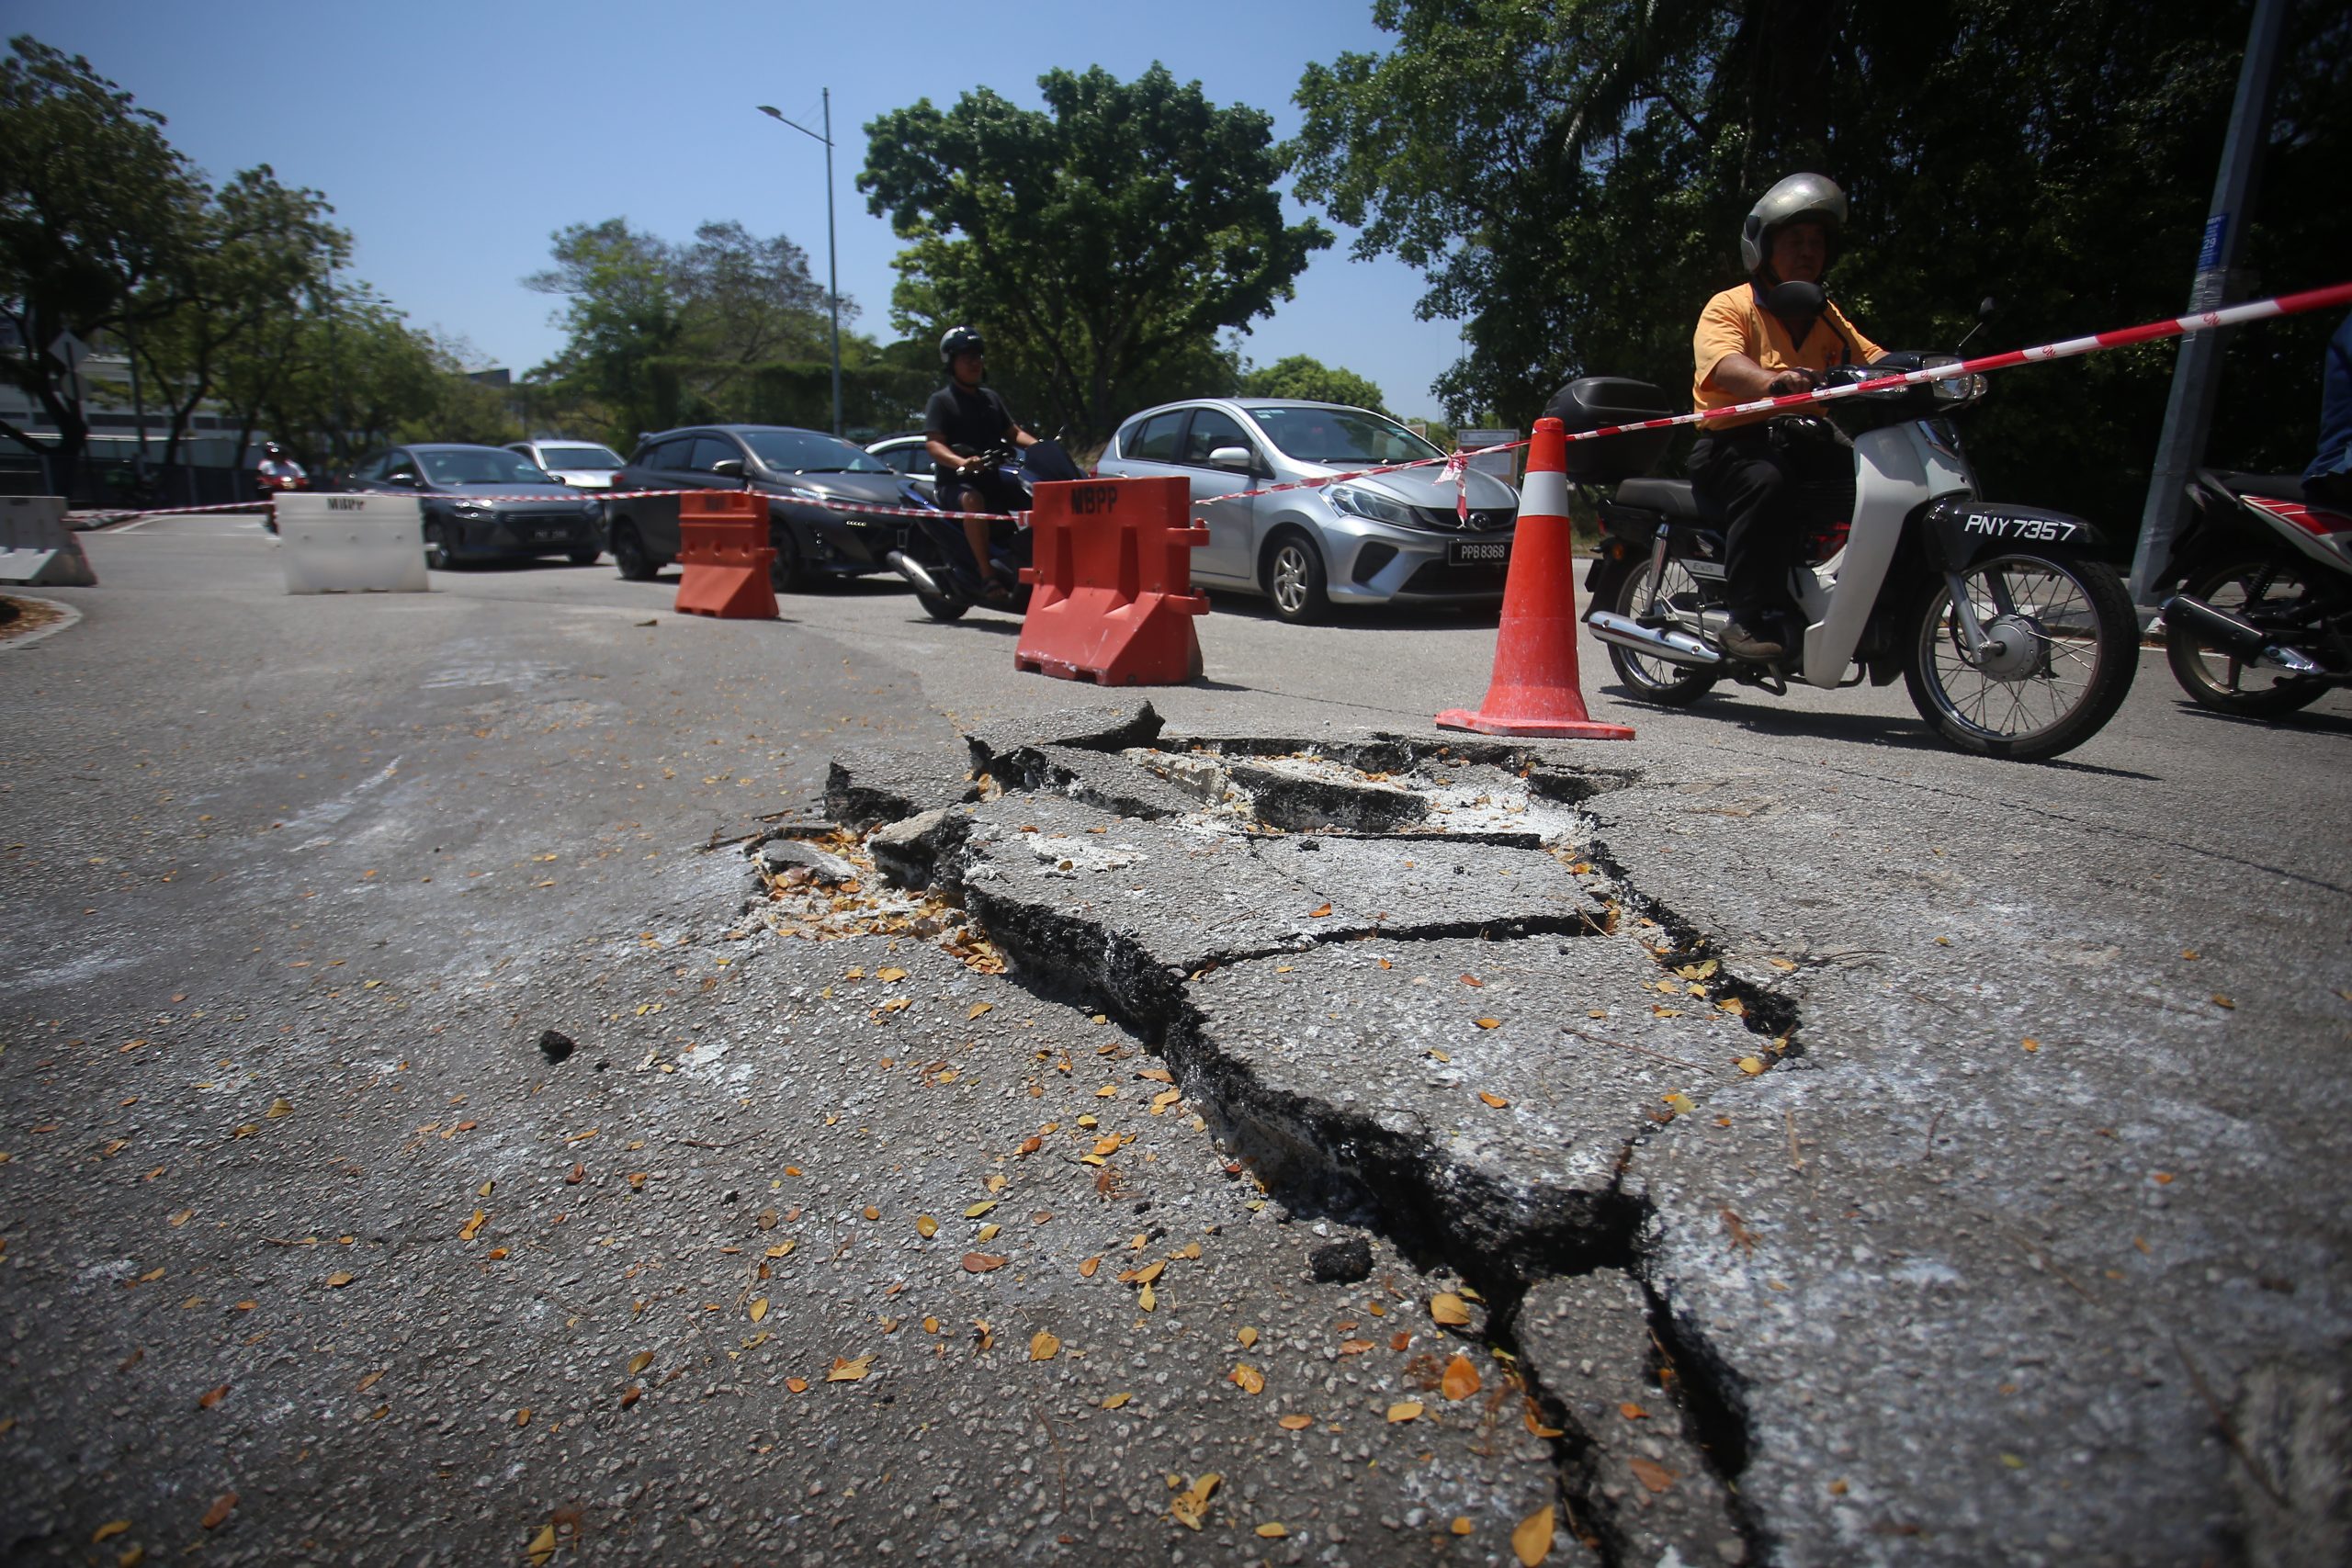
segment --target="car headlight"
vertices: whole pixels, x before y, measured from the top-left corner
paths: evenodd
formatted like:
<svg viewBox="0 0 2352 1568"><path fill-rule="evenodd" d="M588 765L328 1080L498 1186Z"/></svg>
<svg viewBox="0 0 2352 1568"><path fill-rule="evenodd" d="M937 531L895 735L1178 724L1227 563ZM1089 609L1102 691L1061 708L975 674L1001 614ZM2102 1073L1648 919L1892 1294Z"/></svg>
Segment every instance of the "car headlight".
<svg viewBox="0 0 2352 1568"><path fill-rule="evenodd" d="M1335 508L1342 513L1399 526L1412 527L1417 522L1411 508L1404 503L1357 485L1343 484L1327 489L1325 492Z"/></svg>
<svg viewBox="0 0 2352 1568"><path fill-rule="evenodd" d="M781 494L788 498L805 501L819 501L824 499L822 492L811 488L795 484L786 484L779 487Z"/></svg>
<svg viewBox="0 0 2352 1568"><path fill-rule="evenodd" d="M477 520L492 516L494 508L489 503L476 501L461 500L455 502L453 510L456 515L463 519Z"/></svg>
<svg viewBox="0 0 2352 1568"><path fill-rule="evenodd" d="M580 508L581 514L584 517L593 519L600 513L601 503L592 499L582 502Z"/></svg>

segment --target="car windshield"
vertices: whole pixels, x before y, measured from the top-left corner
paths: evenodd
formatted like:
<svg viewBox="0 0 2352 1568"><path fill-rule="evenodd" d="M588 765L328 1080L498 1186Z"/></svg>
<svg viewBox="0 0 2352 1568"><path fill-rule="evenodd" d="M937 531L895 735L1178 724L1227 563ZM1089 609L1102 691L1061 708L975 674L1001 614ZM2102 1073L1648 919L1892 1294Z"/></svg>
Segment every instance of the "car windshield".
<svg viewBox="0 0 2352 1568"><path fill-rule="evenodd" d="M1388 418L1360 410L1312 407L1250 406L1247 411L1279 449L1295 459L1317 464L1396 463L1442 456L1436 447Z"/></svg>
<svg viewBox="0 0 2352 1568"><path fill-rule="evenodd" d="M786 430L739 431L741 437L768 468L787 472L849 472L888 474L888 467L848 442L817 433Z"/></svg>
<svg viewBox="0 0 2352 1568"><path fill-rule="evenodd" d="M548 484L556 482L547 471L519 455L492 448L424 449L417 453L429 480L435 485L497 484Z"/></svg>
<svg viewBox="0 0 2352 1568"><path fill-rule="evenodd" d="M615 470L624 467L623 461L617 454L601 446L542 446L540 449L548 470Z"/></svg>

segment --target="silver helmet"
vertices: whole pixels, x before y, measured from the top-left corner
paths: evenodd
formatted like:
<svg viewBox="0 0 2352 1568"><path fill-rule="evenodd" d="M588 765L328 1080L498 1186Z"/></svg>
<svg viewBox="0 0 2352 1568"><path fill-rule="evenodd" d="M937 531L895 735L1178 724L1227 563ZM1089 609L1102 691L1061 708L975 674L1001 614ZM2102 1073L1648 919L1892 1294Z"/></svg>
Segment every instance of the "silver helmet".
<svg viewBox="0 0 2352 1568"><path fill-rule="evenodd" d="M1743 223L1740 244L1743 265L1751 276L1763 273L1768 263L1773 231L1792 221L1804 220L1820 223L1834 241L1847 215L1847 199L1838 186L1825 175L1804 173L1791 175L1775 184L1754 206Z"/></svg>
<svg viewBox="0 0 2352 1568"><path fill-rule="evenodd" d="M985 353L984 344L981 334L975 329L966 325L959 325L947 330L940 342L940 355L944 367L951 367L956 358L964 353Z"/></svg>

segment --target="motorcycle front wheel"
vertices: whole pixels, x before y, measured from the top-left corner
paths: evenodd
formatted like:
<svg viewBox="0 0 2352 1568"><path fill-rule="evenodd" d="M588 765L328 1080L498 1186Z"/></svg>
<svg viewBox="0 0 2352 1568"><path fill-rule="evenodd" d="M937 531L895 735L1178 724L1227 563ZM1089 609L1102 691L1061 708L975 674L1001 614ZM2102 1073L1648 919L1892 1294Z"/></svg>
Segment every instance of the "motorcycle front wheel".
<svg viewBox="0 0 2352 1568"><path fill-rule="evenodd" d="M2278 670L2252 664L2199 638L2191 626L2166 621L2167 657L2176 679L2196 703L2211 710L2240 716L2273 716L2304 708L2329 689L2324 682L2294 677ZM2316 624L2315 590L2301 562L2257 557L2233 560L2198 574L2184 586L2183 593L2270 632L2286 633Z"/></svg>
<svg viewBox="0 0 2352 1568"><path fill-rule="evenodd" d="M2090 738L2118 710L2138 668L2138 623L2128 592L2115 570L2100 562L2018 552L1977 562L1960 575L1984 643L1980 653L1972 653L1946 583L1937 581L1918 602L1905 674L1914 705L1947 743L1962 751L2025 761L2059 755Z"/></svg>
<svg viewBox="0 0 2352 1568"><path fill-rule="evenodd" d="M1609 608L1628 618L1646 623L1651 616L1672 621L1683 630L1699 636L1700 585L1679 558L1669 556L1658 579L1663 592L1652 594L1652 559L1644 558L1623 576ZM1716 683L1718 675L1611 644L1607 646L1609 658L1621 679L1637 699L1662 705L1685 706L1696 702Z"/></svg>

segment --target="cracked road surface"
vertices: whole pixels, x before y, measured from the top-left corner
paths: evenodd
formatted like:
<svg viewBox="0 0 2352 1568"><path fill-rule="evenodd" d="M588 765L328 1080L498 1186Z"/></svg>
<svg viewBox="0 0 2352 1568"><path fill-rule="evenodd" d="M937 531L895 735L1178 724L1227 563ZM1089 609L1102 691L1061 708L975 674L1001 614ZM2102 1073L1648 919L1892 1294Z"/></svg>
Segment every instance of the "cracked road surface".
<svg viewBox="0 0 2352 1568"><path fill-rule="evenodd" d="M861 589L794 599L774 626L672 616L668 590L566 569L439 575L430 597L288 599L251 525L198 520L95 537L84 626L1 660L9 988L0 1066L1 1541L28 1560L549 1561L1517 1562L2335 1562L2345 1524L2346 860L2346 794L2336 699L2294 727L2217 726L2150 677L2111 729L2062 767L2020 770L1917 748L1875 693L1663 714L1595 702L1644 734L1633 747L1498 746L1430 732L1416 714L1476 695L1491 632L1446 621L1294 630L1244 613L1204 622L1210 680L1141 708L1005 671L1008 622L932 627L900 593ZM2286 815L2245 793L2246 777L2291 781Z"/></svg>

